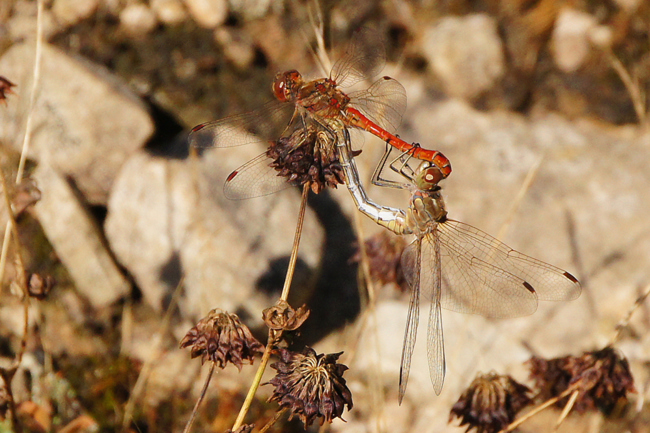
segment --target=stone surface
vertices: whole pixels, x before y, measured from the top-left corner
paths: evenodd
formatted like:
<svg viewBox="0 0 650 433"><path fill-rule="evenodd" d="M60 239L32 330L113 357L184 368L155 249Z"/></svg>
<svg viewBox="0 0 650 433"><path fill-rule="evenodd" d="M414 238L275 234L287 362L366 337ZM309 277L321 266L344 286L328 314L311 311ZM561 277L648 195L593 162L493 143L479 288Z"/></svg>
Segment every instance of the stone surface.
<svg viewBox="0 0 650 433"><path fill-rule="evenodd" d="M105 228L107 237L118 259L134 276L148 303L157 309L161 309L163 300L174 288L181 268L185 276L186 302L182 307L187 317L198 317L217 307L231 311L248 310L257 319L260 311L274 302L269 297L256 291L255 284L269 269L270 261L289 256L300 198L291 190L269 196L240 201L230 201L224 198L221 187L227 174L236 167L233 158L252 157L257 151L253 145L253 150L251 154L240 148L237 153L224 149L215 149L199 160L175 161L151 156L143 152L134 155L120 172L110 197ZM322 234L312 212L308 212L299 257L312 269L318 269Z"/></svg>
<svg viewBox="0 0 650 433"><path fill-rule="evenodd" d="M443 82L448 93L465 98L473 98L492 87L503 75L505 71L505 63L502 43L497 31L497 23L492 17L482 14L472 14L461 17L446 17L442 19L434 26L425 31L422 41L422 51L436 74Z"/></svg>
<svg viewBox="0 0 650 433"><path fill-rule="evenodd" d="M45 163L41 163L34 175L42 192L42 199L35 205L34 210L49 241L74 281L77 291L85 297L94 308L101 308L107 306L129 293L130 285L121 273L112 258L111 254L103 243L102 236L92 217L80 202L75 192L67 180Z"/></svg>
<svg viewBox="0 0 650 433"><path fill-rule="evenodd" d="M526 382L528 373L523 362L533 354L549 357L580 353L607 345L615 333L615 328L647 285L650 262L650 195L641 192L650 182L650 134L635 126L615 127L588 120L571 121L552 113L536 113L529 117L509 112L480 112L458 99L442 102L420 97L407 114L401 137L409 141L414 137L428 137L421 145L442 151L452 162L453 172L442 184L449 217L469 223L497 237L521 252L568 270L583 282L582 297L567 303L541 302L536 313L527 317L497 321L443 310L447 364L446 382L441 395L436 398L429 379L426 350L426 321L429 305L425 298L421 303L420 333L413 358L409 388L401 408L411 414L407 425L377 415L387 430L400 432L424 430L455 432L458 428L447 424L449 408L477 373L493 370L514 375L517 380ZM408 296L380 294L376 311L358 319L349 333L331 337L316 348L329 353L349 349L345 342L359 340L353 362L343 356L341 361L350 367L348 381L356 386L355 407L375 407L377 388L384 389L386 409L396 404L400 354L408 304ZM619 346L630 359L636 379L648 377L643 366L648 357L647 340L630 336ZM377 203L405 207L409 193L368 186L368 195ZM362 180L368 179L378 158L375 144L367 142L357 160L363 171ZM352 411L342 430L364 431L372 414L361 413L357 424ZM517 199L526 176L541 159L541 164L521 198ZM640 309L633 320L634 333L648 328ZM364 216L362 227L367 235L381 229ZM347 193L338 197L351 215L354 211Z"/></svg>
<svg viewBox="0 0 650 433"><path fill-rule="evenodd" d="M228 14L228 5L226 0L184 0L186 6L192 18L199 26L206 28L214 28L224 23Z"/></svg>
<svg viewBox="0 0 650 433"><path fill-rule="evenodd" d="M150 3L151 8L161 22L167 24L171 24L171 25L180 23L187 19L188 14L181 0L152 0Z"/></svg>
<svg viewBox="0 0 650 433"><path fill-rule="evenodd" d="M155 27L157 23L156 19L156 15L150 8L143 4L130 4L121 11L119 15L121 27L129 34L135 36L142 36L152 31Z"/></svg>
<svg viewBox="0 0 650 433"><path fill-rule="evenodd" d="M96 10L100 2L99 0L87 0L83 1L73 0L55 0L52 6L52 11L56 20L65 26L70 26L92 15Z"/></svg>
<svg viewBox="0 0 650 433"><path fill-rule="evenodd" d="M588 55L591 48L590 37L590 32L596 28L598 23L595 17L585 12L569 8L564 8L559 14L552 35L552 42L553 58L555 63L560 70L569 73L575 72L584 62Z"/></svg>
<svg viewBox="0 0 650 433"><path fill-rule="evenodd" d="M52 165L58 171L71 177L86 199L93 203L104 204L115 174L128 155L143 146L153 130L151 118L141 103L125 92L107 75L93 71L84 64L45 43L43 47L40 83L33 114L31 144L29 156ZM0 139L19 150L21 146L26 123L33 70L34 51L32 42L14 45L0 60L0 69L16 83L18 95L9 106L0 110Z"/></svg>

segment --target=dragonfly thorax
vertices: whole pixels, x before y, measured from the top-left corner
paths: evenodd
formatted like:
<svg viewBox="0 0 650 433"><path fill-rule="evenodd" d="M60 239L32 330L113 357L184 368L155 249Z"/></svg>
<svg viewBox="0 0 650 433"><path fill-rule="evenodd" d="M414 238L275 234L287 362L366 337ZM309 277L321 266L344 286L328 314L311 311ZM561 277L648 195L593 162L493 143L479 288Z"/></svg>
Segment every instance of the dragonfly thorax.
<svg viewBox="0 0 650 433"><path fill-rule="evenodd" d="M293 101L299 96L299 92L302 87L303 82L302 75L296 70L290 70L288 71L277 74L274 80L272 88L275 97L282 102Z"/></svg>

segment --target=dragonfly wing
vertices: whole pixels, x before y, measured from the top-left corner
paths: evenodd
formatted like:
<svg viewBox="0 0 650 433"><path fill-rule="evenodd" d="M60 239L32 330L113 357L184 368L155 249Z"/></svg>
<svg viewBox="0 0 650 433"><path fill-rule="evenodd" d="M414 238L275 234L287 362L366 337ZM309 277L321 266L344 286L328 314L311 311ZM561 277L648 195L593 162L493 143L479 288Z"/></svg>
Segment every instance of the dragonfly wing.
<svg viewBox="0 0 650 433"><path fill-rule="evenodd" d="M232 200L238 200L252 198L271 194L292 186L286 177L279 176L277 171L271 166L272 160L267 156L266 152L259 155L234 171L229 175L224 185L224 193L226 197Z"/></svg>
<svg viewBox="0 0 650 433"><path fill-rule="evenodd" d="M435 393L439 395L443 386L446 368L445 359L441 307L441 260L440 245L433 235L434 234L430 234L424 237L422 244L421 261L427 265L422 268L420 276L421 290L426 293L431 295L431 301L427 332L427 351L430 375Z"/></svg>
<svg viewBox="0 0 650 433"><path fill-rule="evenodd" d="M442 296L442 306L451 310L497 318L526 316L536 311L538 299L559 301L576 299L582 291L579 282L572 276L563 270L515 251L495 238L469 225L453 220L448 220L437 225L436 232L442 248L442 266L447 287Z"/></svg>
<svg viewBox="0 0 650 433"><path fill-rule="evenodd" d="M198 125L191 130L189 137L189 142L191 146L199 148L209 148L214 147L221 148L238 146L258 142L267 142L278 138L286 127L295 109L294 105L276 101L270 101L259 109L254 111L237 115Z"/></svg>
<svg viewBox="0 0 650 433"><path fill-rule="evenodd" d="M332 80L342 87L348 87L365 79L374 77L383 69L386 59L386 50L381 36L377 31L367 28L361 28L355 32L347 48L345 53L333 66L330 76Z"/></svg>
<svg viewBox="0 0 650 433"><path fill-rule="evenodd" d="M403 345L400 369L399 390L399 403L401 403L406 391L409 375L412 355L415 345L419 320L419 309L420 289L419 285L420 271L420 240L417 239L407 246L402 254L401 261L403 272L411 289L411 293L408 312Z"/></svg>
<svg viewBox="0 0 650 433"><path fill-rule="evenodd" d="M362 91L350 93L351 104L372 121L389 132L394 132L399 128L407 105L407 99L405 89L397 80L385 76L376 81L370 88Z"/></svg>

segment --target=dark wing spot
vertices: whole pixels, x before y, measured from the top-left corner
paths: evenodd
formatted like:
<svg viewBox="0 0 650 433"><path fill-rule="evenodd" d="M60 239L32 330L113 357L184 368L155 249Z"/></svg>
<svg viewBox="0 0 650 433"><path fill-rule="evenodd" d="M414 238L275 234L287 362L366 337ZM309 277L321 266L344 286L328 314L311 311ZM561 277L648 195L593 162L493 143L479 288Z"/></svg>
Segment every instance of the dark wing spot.
<svg viewBox="0 0 650 433"><path fill-rule="evenodd" d="M226 182L230 182L238 173L238 172L239 171L235 170L231 173L230 173L226 180Z"/></svg>
<svg viewBox="0 0 650 433"><path fill-rule="evenodd" d="M192 128L192 132L195 132L200 130L204 128L207 124L208 123L203 123L205 124L200 124Z"/></svg>
<svg viewBox="0 0 650 433"><path fill-rule="evenodd" d="M532 293L536 293L535 289L529 283L525 281L524 280L523 286Z"/></svg>
<svg viewBox="0 0 650 433"><path fill-rule="evenodd" d="M567 278L573 282L577 284L579 284L579 281L571 274L567 272L564 272L563 275Z"/></svg>

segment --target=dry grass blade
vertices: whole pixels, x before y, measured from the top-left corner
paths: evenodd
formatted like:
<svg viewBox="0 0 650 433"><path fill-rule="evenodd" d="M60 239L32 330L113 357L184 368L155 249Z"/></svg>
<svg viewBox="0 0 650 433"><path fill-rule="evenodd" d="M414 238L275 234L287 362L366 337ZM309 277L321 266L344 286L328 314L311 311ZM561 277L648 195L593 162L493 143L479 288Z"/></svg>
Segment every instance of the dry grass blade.
<svg viewBox="0 0 650 433"><path fill-rule="evenodd" d="M633 79L620 60L611 52L609 54L609 58L613 68L620 78L629 94L633 104L635 112L638 118L640 123L644 128L648 128L648 118L646 110L646 96L644 91L640 87L638 79Z"/></svg>
<svg viewBox="0 0 650 433"><path fill-rule="evenodd" d="M635 311L643 304L650 294L650 284L646 286L646 287L642 294L637 298L632 306L628 311L624 317L616 324L616 332L614 336L608 346L612 346L617 343L620 338L623 329L627 327Z"/></svg>

